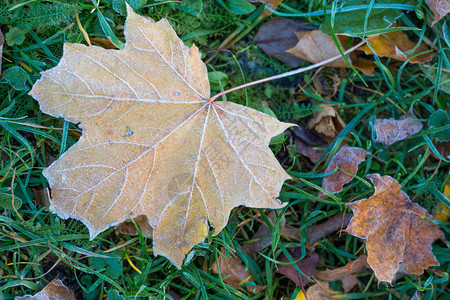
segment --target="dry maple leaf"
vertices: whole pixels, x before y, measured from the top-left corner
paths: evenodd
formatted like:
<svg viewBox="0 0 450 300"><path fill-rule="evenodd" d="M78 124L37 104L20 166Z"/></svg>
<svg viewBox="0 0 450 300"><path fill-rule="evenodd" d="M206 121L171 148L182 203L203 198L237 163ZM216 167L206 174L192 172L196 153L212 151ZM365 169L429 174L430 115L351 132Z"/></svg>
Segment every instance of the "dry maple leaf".
<svg viewBox="0 0 450 300"><path fill-rule="evenodd" d="M385 145L383 146L388 146L396 142L404 139L421 131L423 125L419 121L415 121L416 119L411 110L409 113L404 115L398 121L392 118L388 119L376 119L374 123L377 137L374 141Z"/></svg>
<svg viewBox="0 0 450 300"><path fill-rule="evenodd" d="M201 61L198 47L186 48L166 19L155 23L152 19L137 15L129 7L125 28L126 45L122 50L108 50L93 46L89 47L79 44L65 44L63 57L57 67L42 73L42 77L34 86L30 94L40 102L41 109L48 114L74 122L79 122L84 134L75 145L43 172L52 189L51 210L63 218L76 218L88 227L91 239L95 238L99 233L132 217L145 215L153 231L154 254L167 256L179 269L187 252L196 244L202 242L207 235L209 222L217 234L226 226L231 209L240 205L265 208L279 208L284 205L276 199L284 181L290 178L279 164L269 147L270 138L282 132L291 125L252 109L229 102L209 103L210 94L206 65Z"/></svg>
<svg viewBox="0 0 450 300"><path fill-rule="evenodd" d="M423 270L431 266L439 266L438 262L431 251L431 245L435 239L443 239L443 234L436 224L423 218L433 219L425 210L417 204L411 202L407 194L401 191L401 186L394 178L377 174L367 175L375 187L375 192L372 197L347 204L353 209L354 215L346 231L350 234L360 238L366 239L366 246L368 254L368 262L379 281L392 282L401 262L405 272L413 274L422 274Z"/></svg>
<svg viewBox="0 0 450 300"><path fill-rule="evenodd" d="M333 171L337 166L340 169L330 175L324 177L322 185L323 188L331 193L338 193L342 191L344 185L353 179L353 176L345 173L341 170L354 175L356 174L359 163L365 160L365 156L370 153L363 149L356 147L349 147L341 147L339 150L331 160L325 172L327 173ZM327 196L324 193L320 192L319 197Z"/></svg>

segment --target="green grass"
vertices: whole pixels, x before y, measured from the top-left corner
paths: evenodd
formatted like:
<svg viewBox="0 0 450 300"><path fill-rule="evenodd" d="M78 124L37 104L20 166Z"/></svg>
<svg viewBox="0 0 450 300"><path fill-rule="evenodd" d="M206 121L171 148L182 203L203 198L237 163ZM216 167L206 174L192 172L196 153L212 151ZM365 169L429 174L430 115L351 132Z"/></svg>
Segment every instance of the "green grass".
<svg viewBox="0 0 450 300"><path fill-rule="evenodd" d="M254 258L248 257L242 249L252 238L269 211L239 207L231 213L228 226L217 236L210 235L207 240L193 249L181 270L176 269L166 258L152 256L152 240L120 234L112 227L90 242L87 228L76 220L61 220L40 203L35 192L49 188L41 171L77 141L81 133L76 125L43 114L35 100L27 94L41 71L54 67L62 56L63 43L86 43L75 17L76 12L89 37L109 38L118 45L123 41L124 16L114 9L111 0L91 1L87 0L59 1L27 1L5 0L0 3L0 24L7 41L3 49L2 72L0 91L0 193L13 194L23 202L19 210L1 208L0 223L0 299L13 299L16 295L35 294L56 276L77 293L77 298L100 299L117 292L121 297L169 299L177 295L184 299L289 299L300 290L293 282L275 272L280 255L291 247L317 251L320 257L319 268L338 268L365 252L364 241L347 234L331 235L310 246L305 238L300 241L288 240L273 231L273 244ZM383 58L375 58L387 67L377 69L373 77L357 74L354 70L326 68L228 94L227 100L246 105L265 101L280 120L304 123L321 102L334 104L347 126L325 152L333 154L342 143L367 149L373 154L359 167L358 176L333 199L315 201L319 192L313 185L320 186L327 163L314 165L306 158L291 151L293 141L289 138L281 145L272 145L284 168L295 178L307 173L303 180L287 181L279 198L290 205L283 211L288 224L304 231L342 211L351 212L343 204L371 196L374 190L365 178L365 174L378 173L396 178L411 198L433 214L450 202L442 195L444 183L449 179L449 162L441 157L443 145L433 134L448 127L429 130L426 125L432 113L438 109L449 110L449 96L427 78L420 66ZM267 56L250 41L263 21L250 14L237 16L220 5L226 1L203 0L203 11L191 14L177 7L177 1L149 1L138 12L158 20L165 16L188 47L194 43L200 48L205 62L226 38L233 34L240 37L229 51L219 52L208 63L208 71L221 71L230 79L214 92L291 70L275 59ZM370 270L357 276L360 282L344 299L410 299L418 289L422 299L444 299L450 296L448 281L450 254L446 244L438 240L433 246L433 252L442 266L428 268L422 276L404 275L391 285L379 284ZM442 34L442 20L432 28L426 22L432 15L424 1L389 1L405 10L401 20L402 26L424 28L424 31L407 31L413 41L423 40L437 54L427 65L436 67L436 81L443 79L450 66L448 59L449 47ZM399 117L413 106L416 115L425 125L422 133L386 148L374 142L372 128L375 117ZM219 255L221 246L234 251L247 265L258 285L267 285L266 289L257 295L226 285L223 277L213 273L210 268ZM327 20L320 12L332 8L331 1L284 0L278 11L304 17L316 26ZM387 1L357 1L357 5L365 6L364 14L371 5ZM450 226L447 221L438 223L448 238ZM341 282L332 282L332 289L339 290ZM330 14L335 20L339 15Z"/></svg>

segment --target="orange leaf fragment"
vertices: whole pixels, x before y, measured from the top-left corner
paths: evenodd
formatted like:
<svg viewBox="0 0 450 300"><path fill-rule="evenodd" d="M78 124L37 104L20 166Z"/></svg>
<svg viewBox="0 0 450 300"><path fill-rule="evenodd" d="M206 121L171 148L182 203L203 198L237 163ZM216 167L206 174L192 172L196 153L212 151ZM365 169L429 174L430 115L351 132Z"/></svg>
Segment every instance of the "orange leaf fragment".
<svg viewBox="0 0 450 300"><path fill-rule="evenodd" d="M430 266L439 266L438 262L431 251L431 245L435 240L444 238L442 231L433 223L425 218L432 219L425 209L416 204L411 202L407 194L401 191L401 186L394 178L377 174L367 175L375 187L375 194L369 198L347 204L353 209L354 215L346 231L350 234L366 240L366 246L368 254L368 262L379 281L392 282L401 262L405 272L412 274L422 274L424 270Z"/></svg>
<svg viewBox="0 0 450 300"><path fill-rule="evenodd" d="M372 48L378 56L392 58L403 61L416 54L429 50L429 49L425 44L421 44L412 54L407 55L404 53L412 49L416 46L416 43L410 41L408 37L404 32L399 30L400 31L391 32L379 35L378 37L371 40L370 42L371 48L367 44L357 49L363 50L367 54L373 54ZM417 56L410 59L409 62L414 63L423 63L432 59L435 53L428 53Z"/></svg>
<svg viewBox="0 0 450 300"><path fill-rule="evenodd" d="M231 102L208 102L210 92L206 65L200 60L200 53L196 45L189 48L184 45L166 19L155 22L151 19L137 15L128 6L128 15L125 26L126 45L122 50L108 50L95 46L87 47L80 44L65 44L63 57L57 67L42 73L42 77L35 85L30 94L40 102L41 109L48 114L79 123L84 132L79 141L43 172L52 189L51 210L63 218L76 218L88 227L91 240L108 228L119 224L131 217L146 216L153 231L154 254L167 256L179 269L187 252L207 236L209 224L215 228L216 235L226 226L230 211L239 205L264 208L279 208L285 206L276 198L284 181L290 178L280 165L269 147L270 139L292 125L280 122L271 116Z"/></svg>
<svg viewBox="0 0 450 300"><path fill-rule="evenodd" d="M342 191L344 185L353 179L353 176L345 173L342 171L355 175L357 172L358 165L363 161L365 161L365 156L370 153L363 149L356 147L349 147L341 147L339 150L331 160L325 172L327 173L333 171L336 167L340 167L337 171L330 175L324 177L322 185L323 188L331 193L338 193ZM326 195L322 191L319 195L319 197Z"/></svg>
<svg viewBox="0 0 450 300"><path fill-rule="evenodd" d="M388 119L376 119L374 123L377 137L374 141L385 145L383 146L388 146L396 142L404 139L421 131L423 125L418 121L414 121L417 119L411 111L409 113L403 116L398 120L392 118Z"/></svg>
<svg viewBox="0 0 450 300"><path fill-rule="evenodd" d="M44 287L44 289L33 296L27 295L20 297L15 297L15 300L50 300L48 299L57 300L76 300L75 296L72 290L65 286L62 281L58 279L53 279L48 285Z"/></svg>

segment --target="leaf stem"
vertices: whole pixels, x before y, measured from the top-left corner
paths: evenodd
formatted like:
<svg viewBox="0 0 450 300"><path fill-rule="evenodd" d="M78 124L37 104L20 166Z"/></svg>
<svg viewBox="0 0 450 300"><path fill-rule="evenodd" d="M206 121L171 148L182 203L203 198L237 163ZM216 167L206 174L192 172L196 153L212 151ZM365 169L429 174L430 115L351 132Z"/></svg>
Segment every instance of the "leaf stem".
<svg viewBox="0 0 450 300"><path fill-rule="evenodd" d="M222 96L231 92L262 83L270 81L287 77L293 75L297 74L325 65L338 59L342 57L340 53L339 55L333 57L312 65L295 70L276 75L248 83L226 90L217 94L210 98L207 102L209 104L218 98ZM344 56L345 55L352 52L363 45L369 40L377 36L372 36L374 37L369 37L359 43L355 46L343 52Z"/></svg>

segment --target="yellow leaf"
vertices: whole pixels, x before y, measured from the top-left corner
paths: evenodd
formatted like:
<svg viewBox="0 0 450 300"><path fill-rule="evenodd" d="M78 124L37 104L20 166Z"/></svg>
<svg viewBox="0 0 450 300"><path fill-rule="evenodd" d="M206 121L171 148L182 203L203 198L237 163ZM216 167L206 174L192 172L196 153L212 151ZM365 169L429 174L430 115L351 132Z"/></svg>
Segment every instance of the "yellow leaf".
<svg viewBox="0 0 450 300"><path fill-rule="evenodd" d="M230 211L240 205L265 208L279 208L284 206L276 199L284 181L289 177L279 164L268 146L271 138L291 126L261 112L230 102L208 102L210 94L206 65L201 61L198 47L186 48L166 19L155 23L152 19L137 15L129 7L125 28L126 43L123 50L105 49L95 46L87 47L80 44L65 44L63 57L57 67L42 73L42 77L34 86L30 94L39 101L43 112L80 124L83 134L79 141L43 172L52 189L51 210L63 218L76 218L88 227L91 239L95 238L99 233L132 217L145 216L153 230L154 255L164 255L180 269L186 253L195 245L205 240L210 224L217 234L226 226Z"/></svg>
<svg viewBox="0 0 450 300"><path fill-rule="evenodd" d="M449 220L450 214L450 210L444 203L440 202L439 201L439 206L435 214L435 219L440 221L442 222L446 222ZM450 199L450 178L446 183L444 187L444 196L445 196Z"/></svg>
<svg viewBox="0 0 450 300"><path fill-rule="evenodd" d="M372 48L378 56L383 57L388 57L403 61L412 56L419 53L429 50L426 45L422 43L412 54L407 55L404 53L412 49L416 46L416 43L410 41L408 37L404 32L399 30L400 31L391 32L379 35L380 36L369 41L371 48L367 44L359 48L359 49L364 51L367 54L373 54ZM428 53L417 56L410 59L409 62L414 63L423 63L432 59L435 53Z"/></svg>
<svg viewBox="0 0 450 300"><path fill-rule="evenodd" d="M306 300L305 293L304 295L303 291L300 290L297 294L295 300Z"/></svg>

